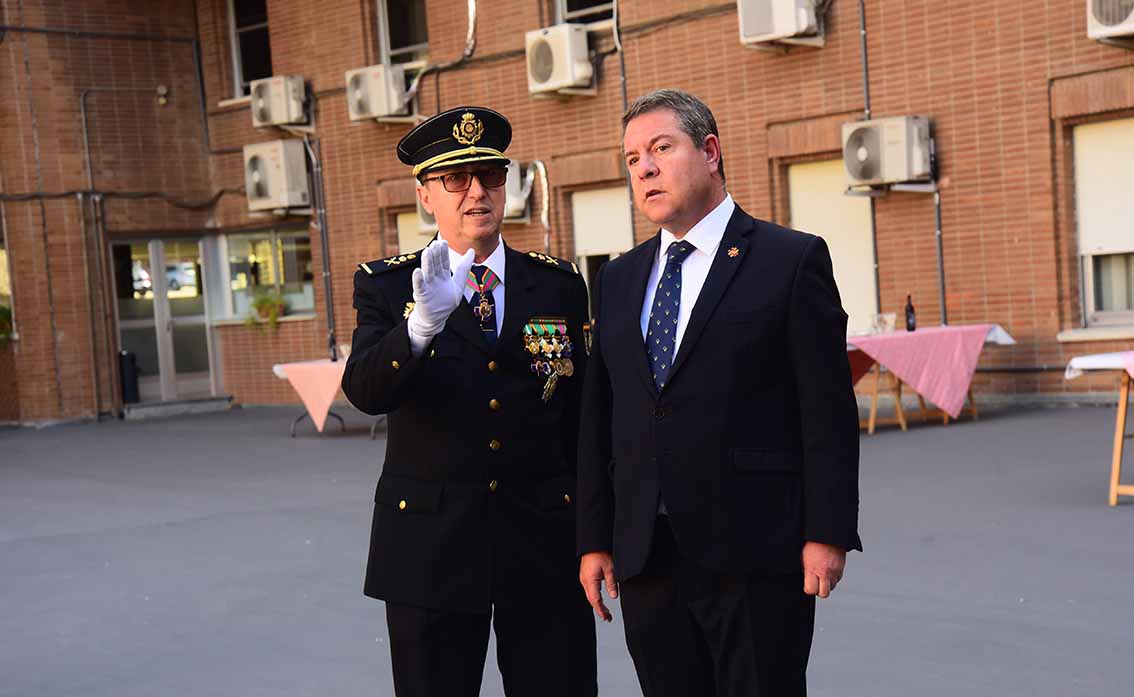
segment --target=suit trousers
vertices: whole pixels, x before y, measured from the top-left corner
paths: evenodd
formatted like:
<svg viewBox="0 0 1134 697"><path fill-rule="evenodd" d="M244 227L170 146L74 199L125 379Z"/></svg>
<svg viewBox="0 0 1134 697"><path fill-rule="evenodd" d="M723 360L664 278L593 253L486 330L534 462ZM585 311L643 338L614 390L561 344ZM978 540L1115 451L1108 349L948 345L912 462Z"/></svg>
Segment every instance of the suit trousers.
<svg viewBox="0 0 1134 697"><path fill-rule="evenodd" d="M666 516L658 516L650 552L644 572L619 585L627 644L645 697L804 697L806 693L806 669L813 634L815 598L804 594L802 572L782 575L720 574L700 568L684 557L677 548Z"/></svg>
<svg viewBox="0 0 1134 697"><path fill-rule="evenodd" d="M497 660L507 697L595 697L597 692L595 631L589 604L580 590L571 600L582 599L571 607L555 607L553 603L542 604L538 598L531 604L497 605L492 613L466 613L386 603L395 694L401 697L479 697L491 623L495 631Z"/></svg>

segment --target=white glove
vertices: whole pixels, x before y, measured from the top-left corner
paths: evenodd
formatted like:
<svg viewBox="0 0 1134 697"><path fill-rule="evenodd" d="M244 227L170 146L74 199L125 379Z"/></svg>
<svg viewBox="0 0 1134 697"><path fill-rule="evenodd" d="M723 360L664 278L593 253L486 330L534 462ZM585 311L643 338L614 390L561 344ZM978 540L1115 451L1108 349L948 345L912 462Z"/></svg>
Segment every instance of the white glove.
<svg viewBox="0 0 1134 697"><path fill-rule="evenodd" d="M474 251L470 248L461 259L456 269L451 270L448 244L440 239L432 242L422 253L422 262L420 268L414 269L412 276L413 295L415 306L408 320L410 333L426 341L441 332L448 317L459 305L463 296L467 275L473 263Z"/></svg>

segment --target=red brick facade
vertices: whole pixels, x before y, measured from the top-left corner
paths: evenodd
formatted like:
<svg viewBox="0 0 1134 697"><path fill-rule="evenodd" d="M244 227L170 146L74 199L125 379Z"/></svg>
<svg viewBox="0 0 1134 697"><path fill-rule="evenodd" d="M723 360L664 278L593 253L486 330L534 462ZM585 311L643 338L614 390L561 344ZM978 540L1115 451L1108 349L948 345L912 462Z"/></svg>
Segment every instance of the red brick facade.
<svg viewBox="0 0 1134 697"><path fill-rule="evenodd" d="M981 372L977 391L1016 394L1114 389L1112 375L1066 383L1056 369L1072 355L1130 347L1131 340L1066 344L1055 335L1081 325L1070 129L1079 123L1134 115L1134 53L1088 40L1083 2L869 0L867 13L873 116L924 114L935 120L940 168L949 321L1002 323L1020 344L986 351L983 367L1014 366L1017 372ZM226 0L150 3L139 0L59 1L3 1L4 25L146 35L137 39L10 31L0 41L0 67L8 98L0 102L0 189L6 194L87 189L79 116L82 91L97 88L86 97L96 191L159 191L177 198L199 199L243 186L242 144L285 137L280 130L253 130L247 103L224 103L234 95ZM860 118L864 106L857 2L833 2L825 47L776 53L748 49L739 43L735 3L624 0L619 9L629 98L669 85L696 93L713 109L719 123L730 192L749 213L790 225L785 168L792 163L840 156L839 123ZM408 125L347 120L343 72L378 62L374 0L268 1L273 73L304 76L316 96L315 136L322 147L338 343L348 343L353 322L350 282L356 263L396 252L395 215L414 205L393 147ZM85 248L76 197L4 202L19 337L14 352L20 421L91 416L95 409L94 375L100 375L99 410L116 409L113 322L101 304L91 241ZM551 254L572 255L571 192L623 181L618 156L622 104L618 55L604 58L596 96L563 100L531 98L525 78L524 32L553 22L553 2L480 1L475 55L464 66L424 78L418 105L423 115L464 103L484 104L505 113L514 125L513 158L545 162L551 188ZM892 193L876 202L879 290L884 310L897 310L911 292L927 324L939 313L932 198L921 194ZM271 376L273 362L323 356L327 342L323 287L316 272L314 318L287 323L266 335L236 324L216 328L224 392L246 403L294 401L285 383ZM105 218L108 239L238 229L253 223L242 195L232 193L204 212L185 211L156 200L128 201L108 195ZM467 29L465 0L426 0L431 61L449 61L462 54ZM531 224L505 228L508 243L520 249L543 249L536 190ZM193 37L199 39L208 139L202 119ZM613 46L609 30L591 34L591 47L603 52ZM158 84L169 87L168 105L143 92ZM315 270L321 269L318 228L310 227ZM642 216L635 216L637 240L653 233Z"/></svg>

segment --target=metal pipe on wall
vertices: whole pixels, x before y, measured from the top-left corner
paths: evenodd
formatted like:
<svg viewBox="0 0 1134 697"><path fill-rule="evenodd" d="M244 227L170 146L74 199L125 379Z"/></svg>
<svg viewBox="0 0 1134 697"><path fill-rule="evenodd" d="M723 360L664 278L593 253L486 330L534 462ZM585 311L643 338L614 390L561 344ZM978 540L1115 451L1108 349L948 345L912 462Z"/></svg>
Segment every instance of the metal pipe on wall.
<svg viewBox="0 0 1134 697"><path fill-rule="evenodd" d="M864 102L864 119L869 121L872 117L871 97L870 89L865 0L859 0L858 6L859 16L860 47L861 53L863 94ZM876 203L874 197L868 197L873 263L876 308L876 312L881 312L882 308L878 252L876 210Z"/></svg>
<svg viewBox="0 0 1134 697"><path fill-rule="evenodd" d="M312 163L312 191L317 223L319 229L322 260L322 271L328 332L328 348L331 361L337 361L338 357L332 288L330 253L327 225L323 173L321 162L321 142L314 138L314 148L310 138L305 135L303 139L307 151Z"/></svg>
<svg viewBox="0 0 1134 697"><path fill-rule="evenodd" d="M83 248L83 259L84 277L88 308L90 315L88 319L91 370L94 404L93 413L97 422L101 412L101 377L98 362L97 330L96 325L97 309L95 305L95 294L92 287L90 258L91 253L86 216L86 201L83 193L76 193L80 226L80 232Z"/></svg>
<svg viewBox="0 0 1134 697"><path fill-rule="evenodd" d="M935 221L936 225L935 233L938 273L941 325L945 326L948 322L947 317L945 277L943 250L941 196L939 188L935 187L934 194Z"/></svg>

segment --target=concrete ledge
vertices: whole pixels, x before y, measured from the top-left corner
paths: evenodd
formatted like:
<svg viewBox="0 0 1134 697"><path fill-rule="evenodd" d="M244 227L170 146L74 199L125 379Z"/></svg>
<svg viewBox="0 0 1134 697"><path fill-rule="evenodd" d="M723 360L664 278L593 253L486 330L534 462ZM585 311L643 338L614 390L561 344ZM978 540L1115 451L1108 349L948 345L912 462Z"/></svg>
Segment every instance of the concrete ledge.
<svg viewBox="0 0 1134 697"><path fill-rule="evenodd" d="M229 410L232 399L232 396L163 402L153 402L124 405L124 419L129 420L139 420L196 414L220 412Z"/></svg>
<svg viewBox="0 0 1134 697"><path fill-rule="evenodd" d="M1114 326L1112 327L1095 327L1065 330L1057 334L1057 341L1061 343L1086 342L1134 339L1134 326Z"/></svg>

